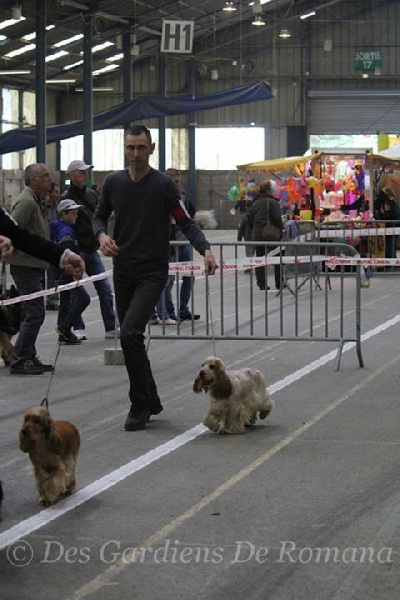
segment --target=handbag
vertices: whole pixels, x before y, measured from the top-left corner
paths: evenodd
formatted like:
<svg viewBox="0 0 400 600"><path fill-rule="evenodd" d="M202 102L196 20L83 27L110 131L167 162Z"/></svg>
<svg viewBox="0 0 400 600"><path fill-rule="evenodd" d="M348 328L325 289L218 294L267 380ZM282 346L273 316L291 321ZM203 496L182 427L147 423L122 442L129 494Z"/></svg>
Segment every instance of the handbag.
<svg viewBox="0 0 400 600"><path fill-rule="evenodd" d="M275 242L280 240L282 236L282 232L280 228L272 223L270 219L269 213L270 201L268 201L267 211L266 218L266 222L263 228L261 233L262 241L268 241Z"/></svg>
<svg viewBox="0 0 400 600"><path fill-rule="evenodd" d="M14 335L20 331L22 302L8 305L0 305L0 330L10 335ZM6 269L4 264L3 264L1 276L0 295L0 300L6 300L17 297L19 294L15 285L13 283L7 290L6 277Z"/></svg>

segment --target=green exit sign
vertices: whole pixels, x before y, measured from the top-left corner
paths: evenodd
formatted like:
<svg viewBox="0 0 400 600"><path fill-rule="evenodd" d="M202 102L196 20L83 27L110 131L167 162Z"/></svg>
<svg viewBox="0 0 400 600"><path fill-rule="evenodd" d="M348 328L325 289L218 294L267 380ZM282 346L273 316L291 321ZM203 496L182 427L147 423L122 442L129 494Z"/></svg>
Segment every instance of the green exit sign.
<svg viewBox="0 0 400 600"><path fill-rule="evenodd" d="M382 65L381 55L379 50L360 50L356 52L355 61L355 70L360 71L373 71L376 69L381 67Z"/></svg>

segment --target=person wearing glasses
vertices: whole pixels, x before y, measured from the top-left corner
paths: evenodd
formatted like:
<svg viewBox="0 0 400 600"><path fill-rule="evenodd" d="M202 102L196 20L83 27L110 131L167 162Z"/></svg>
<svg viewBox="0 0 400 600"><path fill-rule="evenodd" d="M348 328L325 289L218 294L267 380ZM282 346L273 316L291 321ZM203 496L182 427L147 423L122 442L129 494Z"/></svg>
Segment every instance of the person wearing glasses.
<svg viewBox="0 0 400 600"><path fill-rule="evenodd" d="M50 238L45 213L45 196L50 190L52 182L52 177L46 165L42 163L35 163L26 167L24 175L25 188L12 204L10 214L19 226L46 239ZM23 375L36 375L53 370L53 365L43 364L37 354L36 347L36 340L45 317L45 305L43 296L23 303L22 308L20 331L13 349L13 354L10 369L10 374ZM10 264L10 271L20 295L30 294L44 290L46 285L46 271L49 265L47 261L39 259L27 254L21 250L15 249Z"/></svg>

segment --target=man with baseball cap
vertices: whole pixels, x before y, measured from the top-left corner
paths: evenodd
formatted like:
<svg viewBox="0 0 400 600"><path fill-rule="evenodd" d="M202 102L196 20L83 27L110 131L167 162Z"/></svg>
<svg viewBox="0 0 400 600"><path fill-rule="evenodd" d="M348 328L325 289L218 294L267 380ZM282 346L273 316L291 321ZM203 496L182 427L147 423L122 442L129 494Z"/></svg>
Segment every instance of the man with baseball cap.
<svg viewBox="0 0 400 600"><path fill-rule="evenodd" d="M70 188L61 196L62 200L74 200L80 207L75 225L76 235L80 253L86 264L86 271L89 276L97 275L105 271L104 265L98 252L99 244L94 236L92 226L92 218L98 203L98 197L94 190L86 187L88 172L93 166L87 164L82 160L74 160L67 166L66 173L70 179ZM115 316L112 289L108 278L93 282L100 301L101 313L105 329L105 337L114 339L115 333ZM82 318L74 326L75 334L82 339L86 338Z"/></svg>

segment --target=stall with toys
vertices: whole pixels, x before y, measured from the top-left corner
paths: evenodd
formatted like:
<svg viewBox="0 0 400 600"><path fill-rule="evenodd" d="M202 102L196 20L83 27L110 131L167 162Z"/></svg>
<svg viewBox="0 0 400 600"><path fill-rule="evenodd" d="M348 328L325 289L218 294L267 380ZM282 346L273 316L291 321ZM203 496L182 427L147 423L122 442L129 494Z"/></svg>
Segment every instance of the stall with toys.
<svg viewBox="0 0 400 600"><path fill-rule="evenodd" d="M369 210L370 179L365 166L365 150L349 149L343 150L326 149L316 150L303 156L292 157L256 162L238 166L238 180L237 187L243 200L252 198L258 181L269 177L276 183L276 195L279 199L283 214L293 215L305 219L330 220L367 219L371 217Z"/></svg>
<svg viewBox="0 0 400 600"><path fill-rule="evenodd" d="M318 209L315 203L315 195L319 193L319 182L312 174L313 162L319 160L320 154L316 152L307 155L260 161L237 166L238 172L238 179L237 186L244 201L251 200L254 196L258 182L270 178L275 189L274 194L279 200L283 214L292 215L309 220L315 217Z"/></svg>

